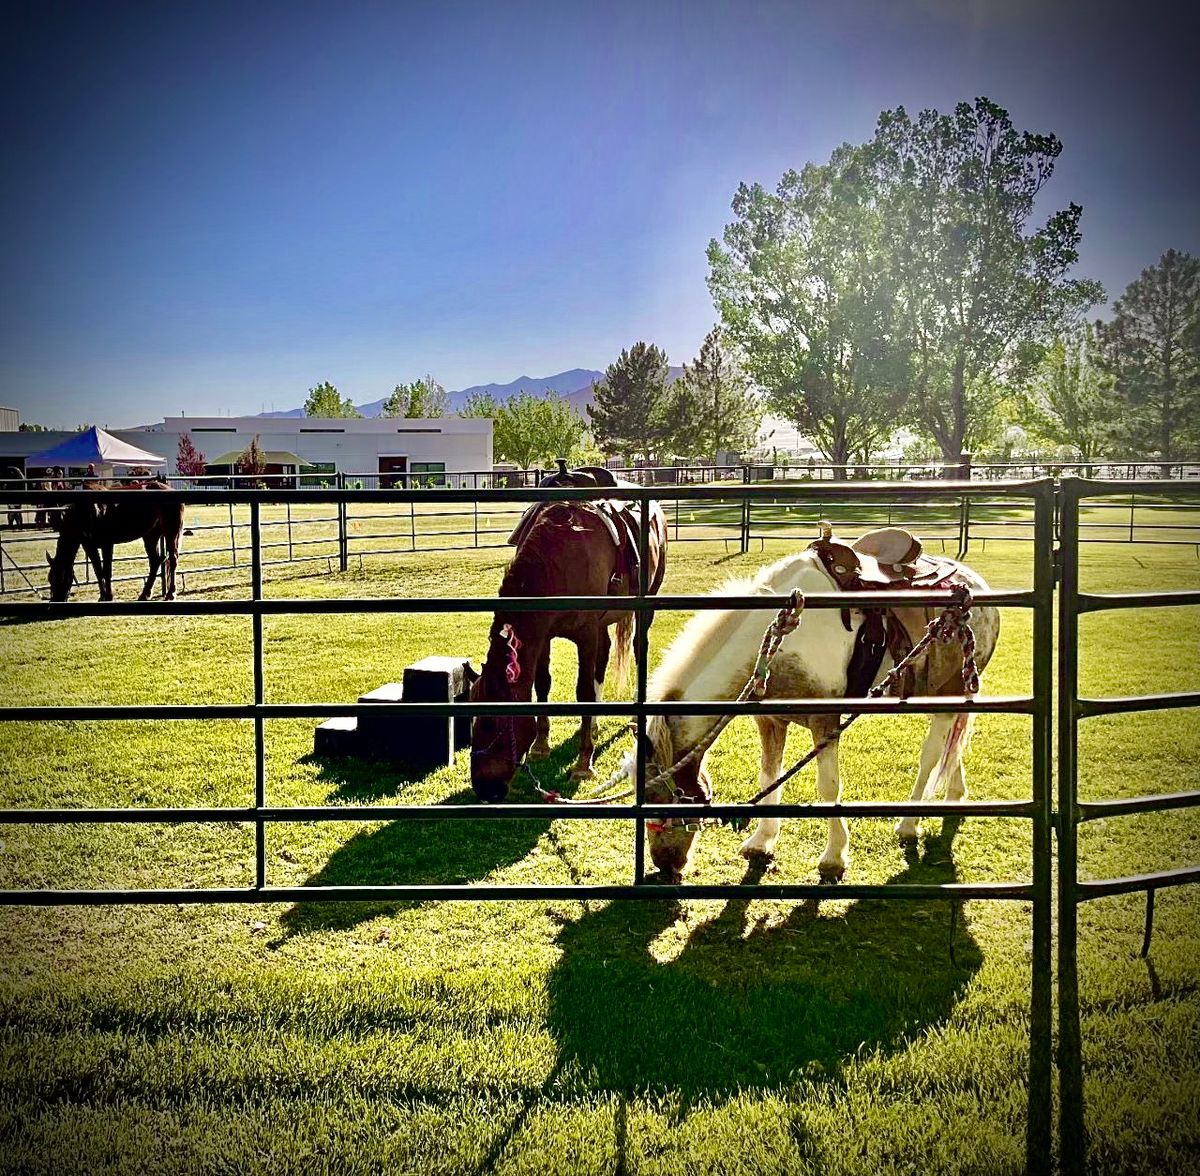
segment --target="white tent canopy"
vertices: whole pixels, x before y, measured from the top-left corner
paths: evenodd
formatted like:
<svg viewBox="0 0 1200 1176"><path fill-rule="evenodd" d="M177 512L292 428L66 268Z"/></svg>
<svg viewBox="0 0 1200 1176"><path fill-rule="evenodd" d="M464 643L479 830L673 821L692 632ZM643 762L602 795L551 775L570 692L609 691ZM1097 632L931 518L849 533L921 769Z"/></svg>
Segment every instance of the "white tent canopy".
<svg viewBox="0 0 1200 1176"><path fill-rule="evenodd" d="M47 450L29 456L26 460L26 468L44 468L52 466L121 465L165 465L165 459L124 442L102 429L93 426Z"/></svg>

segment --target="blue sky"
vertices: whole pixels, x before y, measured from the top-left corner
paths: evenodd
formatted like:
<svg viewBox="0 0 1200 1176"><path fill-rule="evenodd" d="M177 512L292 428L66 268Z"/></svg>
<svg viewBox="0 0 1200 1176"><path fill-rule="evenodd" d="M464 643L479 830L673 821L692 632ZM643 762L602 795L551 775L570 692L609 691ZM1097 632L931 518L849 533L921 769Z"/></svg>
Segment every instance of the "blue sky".
<svg viewBox="0 0 1200 1176"><path fill-rule="evenodd" d="M1103 280L1112 296L1170 246L1198 253L1200 142L1193 63L1196 30L1164 5L1031 3L1026 0L864 0L858 3L561 3L24 5L7 16L3 40L5 180L0 196L6 240L0 259L0 401L45 424L139 424L170 415L291 407L323 378L363 402L429 370L450 387L606 364L639 337L659 343L676 363L690 359L713 319L703 250L724 225L739 180L774 184L786 168L825 158L840 141L868 139L883 107L943 108L984 93L1009 109L1020 128L1058 133L1066 145L1046 205L1084 205L1083 273Z"/></svg>

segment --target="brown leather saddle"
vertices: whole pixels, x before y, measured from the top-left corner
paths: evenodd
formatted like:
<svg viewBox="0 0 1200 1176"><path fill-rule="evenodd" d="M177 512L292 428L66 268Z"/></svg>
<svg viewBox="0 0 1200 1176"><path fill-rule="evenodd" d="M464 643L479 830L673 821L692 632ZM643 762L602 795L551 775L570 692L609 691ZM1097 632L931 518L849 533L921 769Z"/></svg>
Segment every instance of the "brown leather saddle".
<svg viewBox="0 0 1200 1176"><path fill-rule="evenodd" d="M809 545L841 591L933 589L955 582L960 567L953 560L924 554L921 541L904 528L888 527L869 531L850 544L833 535L831 524L822 521L820 537ZM912 649L915 637L892 607L863 608L864 620L857 633L848 673L847 697L864 697L873 683L887 651L897 663ZM905 672L899 693L905 697L913 692L915 676L911 668ZM849 609L843 609L840 616L847 631L852 629Z"/></svg>
<svg viewBox="0 0 1200 1176"><path fill-rule="evenodd" d="M635 594L638 585L641 515L638 502L610 499L595 499L575 504L593 513L604 525L621 555L619 568L610 585L610 592L622 594ZM636 485L618 478L605 467L587 466L569 469L566 460L559 458L556 470L546 474L539 480L539 487L626 487ZM666 543L665 518L658 503L650 504L650 533L647 538L648 562L648 591L658 592L665 572L665 562L661 556ZM550 503L530 503L508 539L509 544L518 547L541 513Z"/></svg>

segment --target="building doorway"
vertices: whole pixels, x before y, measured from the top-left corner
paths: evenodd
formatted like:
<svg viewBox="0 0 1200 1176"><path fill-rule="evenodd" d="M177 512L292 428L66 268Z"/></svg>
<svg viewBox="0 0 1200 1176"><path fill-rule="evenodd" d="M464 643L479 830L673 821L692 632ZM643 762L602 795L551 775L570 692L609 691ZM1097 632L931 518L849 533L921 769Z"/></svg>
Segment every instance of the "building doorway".
<svg viewBox="0 0 1200 1176"><path fill-rule="evenodd" d="M378 459L379 489L407 488L407 456L379 455Z"/></svg>

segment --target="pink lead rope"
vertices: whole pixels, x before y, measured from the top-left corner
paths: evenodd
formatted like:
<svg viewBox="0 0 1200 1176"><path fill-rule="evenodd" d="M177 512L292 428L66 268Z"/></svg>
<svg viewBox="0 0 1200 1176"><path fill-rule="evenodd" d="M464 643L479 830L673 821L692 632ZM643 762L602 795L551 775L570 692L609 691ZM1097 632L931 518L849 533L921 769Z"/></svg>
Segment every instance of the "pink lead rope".
<svg viewBox="0 0 1200 1176"><path fill-rule="evenodd" d="M518 654L521 644L511 624L504 624L499 631L499 636L506 642L508 651L506 656L505 675L507 681L510 685L515 683L519 680L521 671Z"/></svg>

